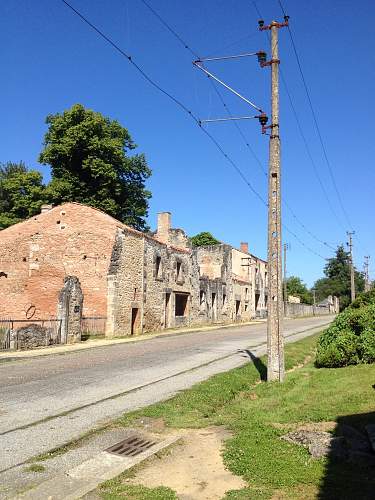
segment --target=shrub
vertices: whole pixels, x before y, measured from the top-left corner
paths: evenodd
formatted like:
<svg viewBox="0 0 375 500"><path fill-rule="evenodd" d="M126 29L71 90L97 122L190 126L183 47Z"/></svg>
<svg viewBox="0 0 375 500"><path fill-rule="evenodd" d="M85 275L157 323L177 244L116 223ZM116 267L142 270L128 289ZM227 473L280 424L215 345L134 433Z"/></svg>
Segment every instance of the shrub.
<svg viewBox="0 0 375 500"><path fill-rule="evenodd" d="M352 308L359 308L367 305L374 304L375 304L375 288L371 289L373 290L359 294L357 297L349 307Z"/></svg>
<svg viewBox="0 0 375 500"><path fill-rule="evenodd" d="M338 315L328 329L323 332L318 341L316 360L316 366L321 367L337 367L360 363L370 363L375 362L375 293L372 291L358 296L358 301Z"/></svg>
<svg viewBox="0 0 375 500"><path fill-rule="evenodd" d="M366 329L360 337L359 347L359 351L361 356L362 361L366 363L371 363L375 362L375 330Z"/></svg>
<svg viewBox="0 0 375 500"><path fill-rule="evenodd" d="M348 329L341 331L339 335L332 338L329 329L327 329L323 335L325 341L322 346L320 339L319 340L316 358L316 365L319 367L340 367L359 363L359 358L358 354L359 346L359 340L358 336ZM329 339L333 339L330 341L326 341Z"/></svg>

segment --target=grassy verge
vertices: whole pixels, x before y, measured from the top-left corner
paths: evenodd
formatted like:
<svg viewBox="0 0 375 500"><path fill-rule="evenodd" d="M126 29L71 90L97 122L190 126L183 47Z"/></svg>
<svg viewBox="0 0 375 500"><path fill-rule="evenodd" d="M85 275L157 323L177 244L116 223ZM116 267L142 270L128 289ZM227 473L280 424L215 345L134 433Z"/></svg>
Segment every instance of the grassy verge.
<svg viewBox="0 0 375 500"><path fill-rule="evenodd" d="M140 416L163 418L167 425L179 428L199 428L214 425L224 425L233 432L233 437L226 442L223 456L226 466L234 473L243 477L249 485L243 490L228 492L226 499L251 499L282 498L305 499L311 498L330 499L374 498L375 476L366 463L335 462L329 459L312 459L306 449L284 441L279 438L296 424L303 423L332 421L346 423L363 431L364 425L370 422L375 423L375 391L372 385L375 381L375 365L362 365L333 369L316 369L313 364L317 335L286 346L286 369L296 368L288 373L284 383L259 383L260 375L264 374L265 360L225 373L217 375L167 401L124 416L119 423L126 426ZM130 498L134 500L151 500L174 498L172 490L162 492L165 496L160 496L160 491L126 485L121 477L102 485L101 494L105 499Z"/></svg>

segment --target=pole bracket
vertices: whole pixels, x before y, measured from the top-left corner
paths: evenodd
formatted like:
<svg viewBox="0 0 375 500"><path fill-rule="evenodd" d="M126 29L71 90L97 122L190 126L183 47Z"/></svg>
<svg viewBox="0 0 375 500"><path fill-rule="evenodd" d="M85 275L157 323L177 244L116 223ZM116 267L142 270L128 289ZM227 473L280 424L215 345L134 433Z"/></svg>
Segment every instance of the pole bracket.
<svg viewBox="0 0 375 500"><path fill-rule="evenodd" d="M260 65L263 69L263 67L271 66L273 64L280 64L280 60L278 59L272 59L269 61L265 61L267 62L260 63Z"/></svg>
<svg viewBox="0 0 375 500"><path fill-rule="evenodd" d="M259 30L262 31L271 30L273 26L274 27L278 28L288 27L289 25L289 16L285 15L284 17L284 21L283 23L279 23L275 21L268 25L264 25L264 21L262 19L258 21L259 26Z"/></svg>

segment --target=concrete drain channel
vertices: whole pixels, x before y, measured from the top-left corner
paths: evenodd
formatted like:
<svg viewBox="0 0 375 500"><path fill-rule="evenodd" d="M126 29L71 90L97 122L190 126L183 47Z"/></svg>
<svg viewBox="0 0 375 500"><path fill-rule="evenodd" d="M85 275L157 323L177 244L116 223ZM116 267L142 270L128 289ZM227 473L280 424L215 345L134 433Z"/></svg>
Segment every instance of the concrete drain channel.
<svg viewBox="0 0 375 500"><path fill-rule="evenodd" d="M138 435L134 435L106 449L105 451L114 455L130 457L136 456L148 449L156 445L157 441L150 440Z"/></svg>
<svg viewBox="0 0 375 500"><path fill-rule="evenodd" d="M77 500L96 488L103 482L113 478L179 441L183 435L174 435L157 439L152 436L143 435L133 431L131 435L100 452L96 455L71 469L60 474L13 498L33 500L43 500L47 498L51 500Z"/></svg>

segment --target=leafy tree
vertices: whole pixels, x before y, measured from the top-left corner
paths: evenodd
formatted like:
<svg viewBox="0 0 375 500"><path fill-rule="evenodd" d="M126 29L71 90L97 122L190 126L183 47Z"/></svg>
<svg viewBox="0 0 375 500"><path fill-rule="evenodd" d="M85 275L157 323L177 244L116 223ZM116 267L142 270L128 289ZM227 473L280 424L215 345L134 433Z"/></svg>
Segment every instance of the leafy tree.
<svg viewBox="0 0 375 500"><path fill-rule="evenodd" d="M202 232L190 238L191 244L195 247L204 246L208 246L218 244L221 242L215 238L210 232Z"/></svg>
<svg viewBox="0 0 375 500"><path fill-rule="evenodd" d="M291 295L300 298L301 302L305 304L312 304L313 301L311 293L306 286L299 277L295 276L290 276L286 281L287 296Z"/></svg>
<svg viewBox="0 0 375 500"><path fill-rule="evenodd" d="M152 174L143 154L129 155L136 147L128 131L115 120L110 119L77 103L62 113L47 116L46 121L49 128L45 136L44 148L39 157L40 162L51 166L52 179L48 187L50 201L56 204L69 201L77 201L100 209L127 224L141 230L147 229L144 218L147 214L150 192L145 189L145 181Z"/></svg>
<svg viewBox="0 0 375 500"><path fill-rule="evenodd" d="M35 170L28 170L23 162L18 163L8 162L0 166L0 229L4 229L9 226L25 219L39 213L41 205L47 201L45 187L42 181L42 174Z"/></svg>
<svg viewBox="0 0 375 500"><path fill-rule="evenodd" d="M324 269L325 277L320 279L315 282L314 287L316 291L316 297L318 302L330 295L335 295L339 297L341 310L348 306L351 300L350 287L350 257L349 253L345 251L343 246L341 245L337 248L335 257L329 259ZM363 274L355 270L355 286L357 292L362 292L364 289L364 279Z"/></svg>

